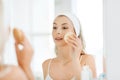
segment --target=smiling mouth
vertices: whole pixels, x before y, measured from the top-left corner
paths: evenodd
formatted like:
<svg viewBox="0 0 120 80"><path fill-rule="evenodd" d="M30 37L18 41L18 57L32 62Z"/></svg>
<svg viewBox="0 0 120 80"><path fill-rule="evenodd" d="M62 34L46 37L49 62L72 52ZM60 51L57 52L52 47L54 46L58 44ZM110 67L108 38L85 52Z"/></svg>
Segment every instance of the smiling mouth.
<svg viewBox="0 0 120 80"><path fill-rule="evenodd" d="M63 40L63 38L55 38L55 40L60 41L58 40Z"/></svg>

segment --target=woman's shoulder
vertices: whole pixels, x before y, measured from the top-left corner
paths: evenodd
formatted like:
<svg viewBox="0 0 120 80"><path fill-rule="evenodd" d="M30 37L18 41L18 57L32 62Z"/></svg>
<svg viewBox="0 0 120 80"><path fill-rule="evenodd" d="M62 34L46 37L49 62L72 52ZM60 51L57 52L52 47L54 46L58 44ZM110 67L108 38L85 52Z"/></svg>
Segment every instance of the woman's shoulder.
<svg viewBox="0 0 120 80"><path fill-rule="evenodd" d="M96 68L94 55L88 54L84 55L85 57L85 64L89 66L91 69L93 73L93 76L96 77Z"/></svg>
<svg viewBox="0 0 120 80"><path fill-rule="evenodd" d="M49 64L52 59L49 59L45 60L42 64L43 71L44 75L44 79L48 73L48 66Z"/></svg>
<svg viewBox="0 0 120 80"><path fill-rule="evenodd" d="M46 60L42 63L43 68L44 67L47 67L49 63L52 59L48 59Z"/></svg>
<svg viewBox="0 0 120 80"><path fill-rule="evenodd" d="M48 67L49 64L52 59L51 58L46 60L42 63L42 67L45 72L47 71Z"/></svg>
<svg viewBox="0 0 120 80"><path fill-rule="evenodd" d="M93 63L94 59L94 55L90 54L87 54L83 55L84 60L88 62L91 62L92 61Z"/></svg>
<svg viewBox="0 0 120 80"><path fill-rule="evenodd" d="M27 77L25 73L22 69L22 68L18 66L13 65L11 66L13 75L11 76L16 76L17 78L17 80L27 80Z"/></svg>
<svg viewBox="0 0 120 80"><path fill-rule="evenodd" d="M27 78L24 72L19 66L11 65L5 65L6 68L5 68L8 73L5 74L7 75L3 77L3 80L27 80Z"/></svg>
<svg viewBox="0 0 120 80"><path fill-rule="evenodd" d="M82 56L85 56L83 57L87 59L94 58L94 55L90 54L86 54Z"/></svg>

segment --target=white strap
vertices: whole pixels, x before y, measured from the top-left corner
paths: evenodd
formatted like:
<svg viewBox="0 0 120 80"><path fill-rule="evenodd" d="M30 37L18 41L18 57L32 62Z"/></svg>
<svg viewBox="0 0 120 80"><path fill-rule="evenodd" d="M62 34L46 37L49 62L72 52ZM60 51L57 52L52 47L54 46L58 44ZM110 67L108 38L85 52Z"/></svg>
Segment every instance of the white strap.
<svg viewBox="0 0 120 80"><path fill-rule="evenodd" d="M52 59L51 59L48 65L48 75L50 70L50 65L52 61Z"/></svg>

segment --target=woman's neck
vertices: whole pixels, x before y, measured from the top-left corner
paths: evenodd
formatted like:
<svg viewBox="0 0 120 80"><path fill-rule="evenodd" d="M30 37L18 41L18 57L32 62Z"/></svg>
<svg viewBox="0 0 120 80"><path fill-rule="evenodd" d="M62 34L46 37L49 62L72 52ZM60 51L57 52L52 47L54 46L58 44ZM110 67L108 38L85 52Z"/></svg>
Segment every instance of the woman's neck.
<svg viewBox="0 0 120 80"><path fill-rule="evenodd" d="M69 46L64 46L60 47L57 47L57 57L60 61L64 63L68 63L68 62L72 61L72 59L73 55L72 57L73 52L73 48Z"/></svg>

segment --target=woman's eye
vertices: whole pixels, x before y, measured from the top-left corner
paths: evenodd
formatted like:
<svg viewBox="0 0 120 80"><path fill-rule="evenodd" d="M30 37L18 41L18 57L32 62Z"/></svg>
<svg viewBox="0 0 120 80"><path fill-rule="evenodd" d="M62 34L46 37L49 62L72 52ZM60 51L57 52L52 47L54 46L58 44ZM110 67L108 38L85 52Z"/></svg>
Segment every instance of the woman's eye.
<svg viewBox="0 0 120 80"><path fill-rule="evenodd" d="M57 29L57 27L53 27L53 29Z"/></svg>
<svg viewBox="0 0 120 80"><path fill-rule="evenodd" d="M68 27L63 27L63 29L68 29Z"/></svg>

